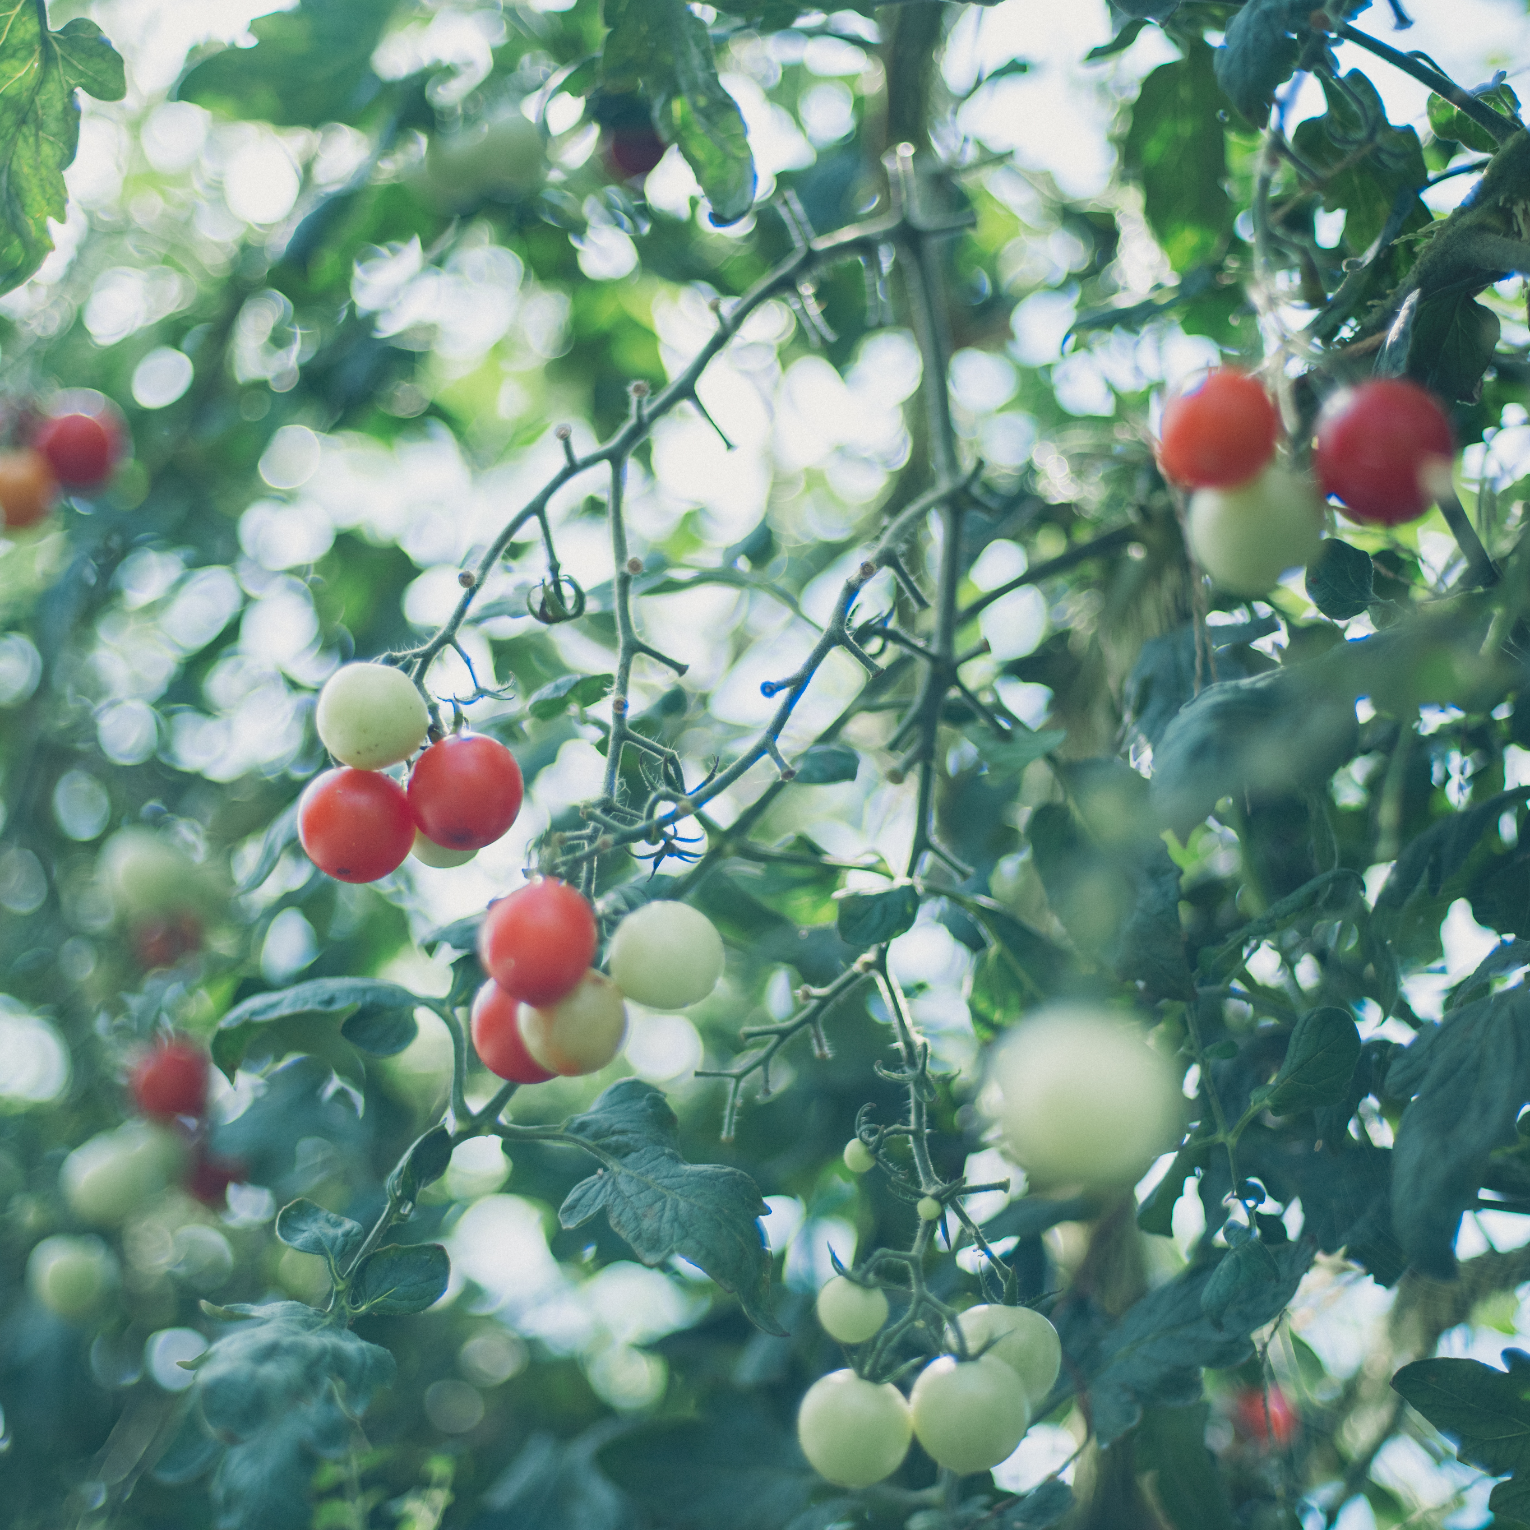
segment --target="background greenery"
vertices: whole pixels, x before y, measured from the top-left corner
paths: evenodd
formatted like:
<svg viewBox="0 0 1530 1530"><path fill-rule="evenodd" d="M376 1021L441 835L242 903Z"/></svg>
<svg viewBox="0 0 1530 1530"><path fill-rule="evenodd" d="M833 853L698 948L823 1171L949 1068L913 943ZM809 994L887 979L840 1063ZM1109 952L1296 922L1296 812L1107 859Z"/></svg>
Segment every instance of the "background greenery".
<svg viewBox="0 0 1530 1530"><path fill-rule="evenodd" d="M107 493L0 547L1 1404L0 1513L19 1526L787 1527L1483 1524L1489 1472L1498 1523L1528 1522L1523 1356L1496 1352L1516 1328L1530 1165L1514 1124L1530 1093L1530 886L1521 532L1530 446L1522 240L1530 191L1513 82L1428 79L1427 122L1388 121L1395 83L1430 66L1330 35L1364 5L1123 3L1090 59L1061 70L1056 20L1025 0L822 12L640 0L565 8L311 0L184 56L221 18L126 1L93 9L128 70L78 7L11 0L4 35L3 370L12 430L58 387L97 387L127 413L134 453ZM1386 534L1342 525L1323 564L1254 604L1222 597L1191 569L1149 445L1153 390L1224 351L1276 380L1296 442L1333 385L1380 369L1424 379L1453 404L1464 497L1504 577L1477 591L1438 515ZM842 1357L813 1324L808 1298L839 1258L916 1246L928 1293L958 1303L1002 1287L1051 1311L1070 1356L1052 1411L992 1481L942 1482L917 1450L891 1484L846 1497L811 1476L791 1437L797 1398ZM455 1009L478 983L470 922L533 863L589 879L609 917L656 891L695 897L730 941L726 984L688 1017L644 1015L608 1074L518 1092L496 1139L487 1074L452 1069ZM517 829L470 866L349 888L318 876L293 843L291 804L321 763L311 698L338 662L416 650L432 692L514 747L531 790ZM1199 1125L1137 1211L959 1187L1008 1177L976 1106L985 1043L1042 997L1129 1001L1185 1070ZM241 1171L224 1207L170 1189L112 1230L122 1288L96 1318L70 1324L26 1295L30 1248L75 1224L57 1183L65 1154L126 1115L125 1066L166 1027L205 1037L227 1070L210 1149ZM204 947L151 971L96 872L102 843L146 822L203 864ZM593 1166L574 1139L668 1151L666 1169L707 1211L657 1243L558 1208ZM481 194L432 179L426 141L508 110L542 128L546 181ZM906 1160L852 1181L839 1156L858 1119L902 1120L912 1104L952 1211L937 1241L917 1230ZM392 1307L351 1271L342 1323L320 1319L331 1283L380 1216L415 1284ZM675 146L644 183L613 179L597 142L635 103ZM1269 1385L1292 1399L1302 1426L1278 1446L1234 1427L1236 1399ZM1015 124L1024 111L1078 151L1040 170ZM1355 23L1405 49L1385 5ZM449 645L463 567L482 574ZM1027 95L1030 34L1053 54Z"/></svg>

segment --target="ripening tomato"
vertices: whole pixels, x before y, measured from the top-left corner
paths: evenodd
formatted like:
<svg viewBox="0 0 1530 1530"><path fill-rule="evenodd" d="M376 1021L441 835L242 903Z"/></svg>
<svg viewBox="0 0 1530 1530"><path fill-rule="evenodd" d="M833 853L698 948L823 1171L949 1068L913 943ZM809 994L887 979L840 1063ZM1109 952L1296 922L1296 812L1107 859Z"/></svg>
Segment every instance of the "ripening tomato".
<svg viewBox="0 0 1530 1530"><path fill-rule="evenodd" d="M454 735L428 747L414 764L406 792L417 827L436 845L458 851L476 851L498 840L514 823L524 798L522 775L511 751L498 741L483 735Z"/></svg>
<svg viewBox="0 0 1530 1530"><path fill-rule="evenodd" d="M598 933L594 913L588 901L574 888L556 879L539 877L513 893L491 904L480 927L478 949L483 967L503 989L528 1004L539 1007L555 1004L573 991L589 969L595 953Z"/></svg>
<svg viewBox="0 0 1530 1530"><path fill-rule="evenodd" d="M185 1040L161 1041L136 1064L130 1075L130 1088L138 1111L152 1119L169 1120L181 1116L201 1116L206 1104L209 1079L209 1058L202 1049Z"/></svg>
<svg viewBox="0 0 1530 1530"><path fill-rule="evenodd" d="M45 458L35 450L0 452L0 518L7 529L18 530L32 526L47 516L58 501L59 486Z"/></svg>
<svg viewBox="0 0 1530 1530"><path fill-rule="evenodd" d="M1451 424L1433 394L1407 379L1381 378L1339 392L1327 401L1318 419L1312 465L1324 492L1342 501L1351 520L1392 526L1422 517L1434 502L1443 483L1447 487L1455 448Z"/></svg>
<svg viewBox="0 0 1530 1530"><path fill-rule="evenodd" d="M189 912L177 912L135 923L133 931L133 946L140 963L146 970L172 967L184 957L201 949L203 938L201 922Z"/></svg>
<svg viewBox="0 0 1530 1530"><path fill-rule="evenodd" d="M875 1384L845 1368L822 1377L807 1390L799 1407L797 1429L800 1446L813 1468L830 1483L852 1489L865 1488L895 1472L907 1454L912 1435L912 1421L908 1403L892 1383Z"/></svg>
<svg viewBox="0 0 1530 1530"><path fill-rule="evenodd" d="M1024 1387L1013 1369L992 1355L965 1362L943 1355L924 1369L914 1383L909 1399L915 1436L931 1459L962 1476L986 1470L1002 1462L1015 1450L1030 1424L1030 1410Z"/></svg>
<svg viewBox="0 0 1530 1530"><path fill-rule="evenodd" d="M89 490L99 488L109 479L117 464L122 451L123 431L114 409L103 399L97 412L68 411L54 415L41 424L32 437L32 446L45 457L54 476L61 485L72 490Z"/></svg>
<svg viewBox="0 0 1530 1530"><path fill-rule="evenodd" d="M1160 426L1159 460L1166 477L1193 488L1229 487L1252 479L1273 457L1280 422L1275 407L1260 381L1235 367L1215 368L1165 405Z"/></svg>
<svg viewBox="0 0 1530 1530"><path fill-rule="evenodd" d="M338 880L355 883L371 882L396 870L412 849L416 832L404 788L387 776L371 771L339 766L314 778L299 800L298 819L299 839L306 853L321 870Z"/></svg>
<svg viewBox="0 0 1530 1530"><path fill-rule="evenodd" d="M413 856L424 865L437 869L451 869L466 864L475 858L477 850L458 850L437 844L417 829L415 833L412 851Z"/></svg>
<svg viewBox="0 0 1530 1530"><path fill-rule="evenodd" d="M364 770L378 770L405 760L425 741L430 719L425 700L412 680L399 669L371 661L344 665L327 680L320 693L315 712L316 729L325 748L340 763Z"/></svg>
<svg viewBox="0 0 1530 1530"><path fill-rule="evenodd" d="M638 123L611 128L606 134L602 144L602 154L610 174L617 179L634 179L645 176L657 166L668 147L651 124Z"/></svg>
<svg viewBox="0 0 1530 1530"><path fill-rule="evenodd" d="M472 1039L476 1052L490 1072L505 1080L520 1084L540 1083L557 1076L554 1070L543 1067L528 1053L517 1022L519 1002L491 979L480 987L472 1005L470 1022Z"/></svg>
<svg viewBox="0 0 1530 1530"><path fill-rule="evenodd" d="M231 1185L244 1182L249 1172L247 1166L240 1160L213 1156L204 1150L198 1151L184 1182L186 1191L204 1205L217 1209L226 1204L227 1192Z"/></svg>
<svg viewBox="0 0 1530 1530"><path fill-rule="evenodd" d="M1251 1386L1240 1389L1234 1401L1234 1422L1236 1431L1241 1437L1267 1446L1272 1443L1281 1449L1290 1444L1300 1427L1300 1417L1279 1385L1271 1384L1267 1389Z"/></svg>
<svg viewBox="0 0 1530 1530"><path fill-rule="evenodd" d="M579 1076L599 1071L614 1059L626 1037L627 1017L621 990L603 974L589 969L571 992L554 1004L538 1007L522 1004L516 1020L525 1049L535 1062L565 1076Z"/></svg>
<svg viewBox="0 0 1530 1530"><path fill-rule="evenodd" d="M883 1327L889 1315L889 1301L881 1288L863 1286L843 1276L835 1275L830 1278L818 1292L815 1308L819 1323L830 1337L843 1344L859 1344L871 1338Z"/></svg>

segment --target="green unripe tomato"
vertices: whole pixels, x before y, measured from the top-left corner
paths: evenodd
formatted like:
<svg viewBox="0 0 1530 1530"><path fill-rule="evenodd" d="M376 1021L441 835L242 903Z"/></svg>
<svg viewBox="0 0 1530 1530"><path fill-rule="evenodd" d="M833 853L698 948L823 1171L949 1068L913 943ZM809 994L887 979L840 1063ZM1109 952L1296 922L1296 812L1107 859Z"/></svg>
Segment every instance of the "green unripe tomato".
<svg viewBox="0 0 1530 1530"><path fill-rule="evenodd" d="M98 1307L104 1298L116 1285L118 1274L117 1259L103 1240L95 1236L54 1235L36 1244L29 1257L26 1272L29 1291L40 1304L60 1316L72 1320L86 1316Z"/></svg>
<svg viewBox="0 0 1530 1530"><path fill-rule="evenodd" d="M859 1344L870 1338L882 1328L889 1316L889 1302L882 1289L865 1287L837 1274L830 1278L820 1290L816 1300L816 1312L820 1324L831 1337L843 1344Z"/></svg>
<svg viewBox="0 0 1530 1530"><path fill-rule="evenodd" d="M1232 489L1199 489L1191 498L1187 522L1188 539L1194 559L1219 587L1236 595L1259 596L1274 588L1284 570L1309 563L1319 550L1324 514L1322 501L1310 479L1273 463L1251 482Z"/></svg>
<svg viewBox="0 0 1530 1530"><path fill-rule="evenodd" d="M1009 1154L1026 1172L1033 1189L1075 1187L1098 1192L1123 1189L1135 1183L1158 1155L1174 1147L1181 1134L1185 1104L1177 1070L1148 1046L1129 1019L1106 1007L1061 1004L1043 1007L1006 1033L994 1048L990 1064L991 1093L987 1098Z"/></svg>
<svg viewBox="0 0 1530 1530"><path fill-rule="evenodd" d="M689 905L674 901L658 901L645 904L623 918L611 941L608 965L613 982L633 1001L658 1010L677 1010L699 1002L712 992L724 969L724 947L718 932L706 916Z"/></svg>
<svg viewBox="0 0 1530 1530"><path fill-rule="evenodd" d="M438 869L454 868L470 862L477 855L477 850L460 850L437 844L417 829L411 853L423 864Z"/></svg>
<svg viewBox="0 0 1530 1530"><path fill-rule="evenodd" d="M913 1436L909 1404L891 1383L875 1384L844 1368L820 1378L804 1395L799 1410L797 1427L799 1443L812 1467L830 1483L857 1490L883 1480L901 1465Z"/></svg>
<svg viewBox="0 0 1530 1530"><path fill-rule="evenodd" d="M330 754L342 764L365 770L378 770L405 760L424 743L430 721L426 704L417 687L400 669L381 664L366 662L345 665L335 672L320 691L315 718L319 737Z"/></svg>
<svg viewBox="0 0 1530 1530"><path fill-rule="evenodd" d="M97 873L109 891L119 918L134 925L172 914L199 909L207 897L200 869L174 840L144 825L132 825L113 834L102 847Z"/></svg>
<svg viewBox="0 0 1530 1530"><path fill-rule="evenodd" d="M934 1197L926 1196L920 1198L916 1206L916 1213L922 1221L929 1222L939 1221L943 1213L942 1203Z"/></svg>
<svg viewBox="0 0 1530 1530"><path fill-rule="evenodd" d="M944 1355L930 1364L916 1380L909 1399L914 1431L926 1453L937 1463L961 1475L987 1470L1005 1460L1016 1448L1031 1422L1029 1404L1019 1376L1001 1361L988 1357L965 1362Z"/></svg>
<svg viewBox="0 0 1530 1530"><path fill-rule="evenodd" d="M591 969L569 995L551 1006L536 1008L522 1003L517 1012L517 1023L524 1048L533 1061L554 1073L572 1077L599 1071L614 1059L626 1038L627 1016L622 991L605 975Z"/></svg>
<svg viewBox="0 0 1530 1530"><path fill-rule="evenodd" d="M969 1308L957 1320L969 1350L986 1358L994 1358L1008 1365L1019 1377L1033 1411L1046 1398L1055 1383L1061 1367L1061 1345L1056 1329L1044 1316L1030 1308L983 1304Z"/></svg>
<svg viewBox="0 0 1530 1530"><path fill-rule="evenodd" d="M858 1138L849 1140L843 1151L843 1160L846 1167L852 1174L863 1175L875 1167L876 1159L870 1148Z"/></svg>
<svg viewBox="0 0 1530 1530"><path fill-rule="evenodd" d="M60 1186L72 1213L89 1224L109 1227L121 1224L144 1202L160 1192L182 1172L186 1147L174 1132L137 1120L89 1139L66 1158L60 1172Z"/></svg>

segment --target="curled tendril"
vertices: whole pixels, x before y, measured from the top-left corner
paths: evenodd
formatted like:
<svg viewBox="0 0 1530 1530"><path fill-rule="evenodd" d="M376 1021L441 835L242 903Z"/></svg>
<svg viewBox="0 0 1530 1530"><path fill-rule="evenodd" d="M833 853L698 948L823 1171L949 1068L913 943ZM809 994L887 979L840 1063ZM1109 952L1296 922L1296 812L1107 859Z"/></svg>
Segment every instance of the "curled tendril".
<svg viewBox="0 0 1530 1530"><path fill-rule="evenodd" d="M562 574L551 579L542 581L535 591L527 591L527 603L529 614L544 625L552 625L577 619L582 616L586 608L586 594L576 581ZM566 598L564 590L572 591L572 598Z"/></svg>

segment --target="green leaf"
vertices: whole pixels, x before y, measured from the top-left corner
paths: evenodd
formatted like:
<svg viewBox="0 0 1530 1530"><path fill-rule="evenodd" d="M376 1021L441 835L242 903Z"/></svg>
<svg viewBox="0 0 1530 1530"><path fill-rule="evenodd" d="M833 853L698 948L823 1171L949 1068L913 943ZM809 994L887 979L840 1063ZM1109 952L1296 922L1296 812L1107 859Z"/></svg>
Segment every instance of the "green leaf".
<svg viewBox="0 0 1530 1530"><path fill-rule="evenodd" d="M1154 1499L1176 1530L1235 1530L1236 1524L1227 1487L1205 1440L1211 1407L1203 1401L1186 1406L1148 1408L1134 1437L1134 1458L1139 1470L1153 1473Z"/></svg>
<svg viewBox="0 0 1530 1530"><path fill-rule="evenodd" d="M1137 1216L1138 1224L1143 1231L1160 1236L1171 1236L1173 1229L1172 1220L1173 1210L1183 1191L1185 1181L1198 1171L1203 1171L1209 1163L1214 1147L1211 1143L1190 1141L1181 1146L1168 1170L1140 1206Z"/></svg>
<svg viewBox="0 0 1530 1530"><path fill-rule="evenodd" d="M1301 44L1312 36L1306 21L1314 9L1307 0L1249 0L1227 26L1224 46L1216 50L1215 76L1229 99L1255 127L1264 127L1275 90L1292 76L1301 52Z"/></svg>
<svg viewBox="0 0 1530 1530"><path fill-rule="evenodd" d="M1148 17L1138 16L1128 21L1110 42L1093 47L1084 57L1085 63L1100 61L1125 51L1132 46L1148 23ZM1173 5L1177 7L1178 0L1173 0Z"/></svg>
<svg viewBox="0 0 1530 1530"><path fill-rule="evenodd" d="M586 707L596 704L609 693L614 682L614 676L610 674L583 675L572 674L561 677L542 687L529 698L527 709L530 716L541 721L561 715L572 707Z"/></svg>
<svg viewBox="0 0 1530 1530"><path fill-rule="evenodd" d="M630 1077L605 1090L589 1112L568 1120L564 1131L599 1150L604 1166L570 1191L559 1212L561 1226L572 1229L603 1211L612 1228L645 1264L658 1265L677 1254L703 1269L723 1290L736 1294L746 1315L767 1332L780 1333L769 1310L770 1258L758 1219L768 1211L752 1178L726 1165L688 1165L674 1148L677 1122L661 1090Z"/></svg>
<svg viewBox="0 0 1530 1530"><path fill-rule="evenodd" d="M436 1125L417 1139L389 1176L386 1193L411 1206L416 1202L422 1189L440 1178L447 1170L453 1151L452 1133L445 1125Z"/></svg>
<svg viewBox="0 0 1530 1530"><path fill-rule="evenodd" d="M445 1248L438 1244L386 1245L368 1257L357 1271L347 1295L347 1303L353 1313L399 1314L420 1312L434 1304L446 1290L450 1279L450 1262Z"/></svg>
<svg viewBox="0 0 1530 1530"><path fill-rule="evenodd" d="M333 1014L363 1006L367 1012L382 1013L411 1012L420 1002L417 996L398 985L380 980L353 978L325 978L308 981L283 990L259 995L234 1007L221 1020L210 1047L214 1061L231 1080L261 1029L276 1022L312 1015Z"/></svg>
<svg viewBox="0 0 1530 1530"><path fill-rule="evenodd" d="M1495 153L1499 145L1494 136L1472 118L1441 96L1431 93L1427 107L1430 127L1438 137L1455 141L1465 148L1488 154ZM1511 113L1516 111L1518 104L1511 89L1501 84L1497 89L1481 93L1477 98L1496 109L1506 105Z"/></svg>
<svg viewBox="0 0 1530 1530"><path fill-rule="evenodd" d="M1321 188L1323 207L1329 211L1345 210L1345 242L1355 253L1367 250L1387 223L1397 202L1427 185L1428 173L1417 134L1411 127L1399 129L1388 124L1384 103L1367 77L1356 69L1337 82L1320 74L1328 109L1325 115L1302 122L1294 133L1294 148L1322 174Z"/></svg>
<svg viewBox="0 0 1530 1530"><path fill-rule="evenodd" d="M68 208L63 171L73 162L78 144L80 109L74 93L78 88L101 100L116 101L125 96L125 66L94 22L77 17L57 33L46 29L44 6L37 0L0 0L0 215L0 294L13 290L33 274L54 246L47 220L64 221Z"/></svg>
<svg viewBox="0 0 1530 1530"><path fill-rule="evenodd" d="M1264 1102L1265 1109L1278 1116L1290 1115L1332 1104L1343 1098L1361 1051L1361 1040L1354 1019L1348 1011L1334 1007L1323 1007L1305 1013L1295 1025L1283 1063Z"/></svg>
<svg viewBox="0 0 1530 1530"><path fill-rule="evenodd" d="M1068 952L988 898L955 897L951 900L977 922L991 943L988 950L980 957L974 969L968 1000L975 1028L984 1040L1018 1018L1022 1011L1060 993L1075 983L1077 975Z"/></svg>
<svg viewBox="0 0 1530 1530"><path fill-rule="evenodd" d="M1319 555L1306 571L1305 584L1308 597L1324 615L1336 620L1346 620L1363 612L1374 598L1373 585L1374 568L1370 555L1338 538L1331 537L1324 540Z"/></svg>
<svg viewBox="0 0 1530 1530"><path fill-rule="evenodd" d="M799 785L831 784L854 781L859 767L859 755L854 749L840 745L818 745L810 748L795 761L795 782Z"/></svg>
<svg viewBox="0 0 1530 1530"><path fill-rule="evenodd" d="M1026 769L1037 760L1043 758L1066 740L1065 730L1032 730L1019 723L1012 725L1008 738L999 740L987 729L971 731L968 736L977 749L986 769L991 775L1012 780L1018 785L1019 779Z"/></svg>
<svg viewBox="0 0 1530 1530"><path fill-rule="evenodd" d="M279 126L317 128L334 121L355 123L382 86L369 64L392 10L376 0L304 0L297 8L261 17L250 25L258 44L253 48L226 48L197 64L180 80L177 96L234 118L260 118Z"/></svg>
<svg viewBox="0 0 1530 1530"><path fill-rule="evenodd" d="M1530 1097L1530 988L1520 986L1451 1011L1443 1023L1420 1034L1389 1066L1384 1087L1393 1099L1412 1099L1403 1112L1393 1152L1392 1213L1398 1237L1416 1269L1437 1279L1453 1279L1457 1267L1452 1247L1462 1214L1475 1199L1494 1150L1517 1142L1516 1119Z"/></svg>
<svg viewBox="0 0 1530 1530"><path fill-rule="evenodd" d="M267 827L255 860L247 874L240 879L238 889L241 893L251 891L261 885L275 868L284 851L298 840L297 820L298 802L294 799Z"/></svg>
<svg viewBox="0 0 1530 1530"><path fill-rule="evenodd" d="M300 1199L285 1206L276 1218L275 1231L280 1241L301 1252L325 1258L332 1280L338 1283L342 1273L366 1240L366 1230L356 1222L328 1211L306 1199Z"/></svg>
<svg viewBox="0 0 1530 1530"><path fill-rule="evenodd" d="M1213 68L1212 50L1202 42L1194 42L1183 59L1160 66L1146 77L1132 109L1131 124L1122 147L1124 169L1142 185L1146 220L1174 269L1182 273L1215 260L1226 246L1235 210L1225 185L1227 170L1224 130L1217 114L1223 104Z"/></svg>
<svg viewBox="0 0 1530 1530"><path fill-rule="evenodd" d="M1422 881L1431 897L1438 897L1445 883L1462 868L1484 834L1512 806L1530 798L1530 788L1522 787L1499 793L1442 818L1417 835L1403 848L1374 903L1377 915L1401 911Z"/></svg>
<svg viewBox="0 0 1530 1530"><path fill-rule="evenodd" d="M1530 1523L1530 1358L1517 1350L1505 1350L1503 1357L1508 1368L1502 1371L1471 1359L1428 1359L1409 1364L1396 1373L1391 1385L1436 1428L1459 1439L1458 1459L1493 1476L1513 1475L1510 1481L1496 1484L1489 1499L1494 1525L1506 1527Z"/></svg>
<svg viewBox="0 0 1530 1530"><path fill-rule="evenodd" d="M1222 1329L1225 1316L1231 1306L1252 1291L1278 1281L1280 1272L1275 1256L1265 1244L1255 1237L1248 1237L1234 1247L1229 1249L1218 1262L1201 1291L1201 1310L1215 1328Z"/></svg>
<svg viewBox="0 0 1530 1530"><path fill-rule="evenodd" d="M349 1016L341 1024L341 1035L361 1050L375 1057L389 1057L400 1053L414 1041L418 1033L418 1026L411 1009L393 1009L365 1005Z"/></svg>
<svg viewBox="0 0 1530 1530"><path fill-rule="evenodd" d="M1414 315L1408 342L1406 375L1447 399L1473 403L1480 394L1483 374L1491 363L1501 332L1501 322L1496 314L1475 299L1471 291L1455 287L1421 300Z"/></svg>
<svg viewBox="0 0 1530 1530"><path fill-rule="evenodd" d="M710 36L705 25L681 0L605 0L603 15L609 30L602 57L602 84L610 94L639 93L651 103L654 123L666 140L677 143L711 205L713 222L730 223L746 215L753 203L757 178L741 112L720 83Z"/></svg>
<svg viewBox="0 0 1530 1530"><path fill-rule="evenodd" d="M849 946L861 950L889 941L911 928L918 914L919 898L917 890L909 883L878 893L848 893L838 899L837 927L840 938Z"/></svg>

